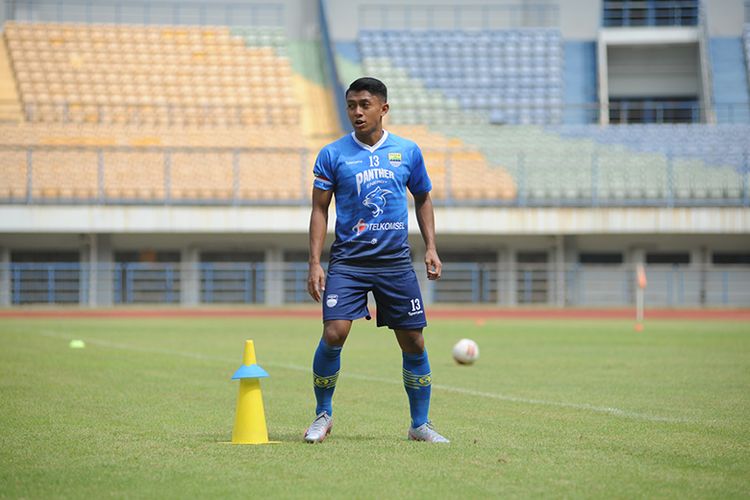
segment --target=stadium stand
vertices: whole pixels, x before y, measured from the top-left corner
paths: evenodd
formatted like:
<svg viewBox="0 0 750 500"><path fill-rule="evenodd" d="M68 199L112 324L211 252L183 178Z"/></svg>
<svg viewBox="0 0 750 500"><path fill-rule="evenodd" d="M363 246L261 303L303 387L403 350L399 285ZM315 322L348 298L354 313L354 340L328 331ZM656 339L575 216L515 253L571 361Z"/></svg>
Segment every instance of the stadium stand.
<svg viewBox="0 0 750 500"><path fill-rule="evenodd" d="M750 88L750 23L745 23L743 31L743 44L745 57L746 67L748 81L748 85Z"/></svg>
<svg viewBox="0 0 750 500"><path fill-rule="evenodd" d="M415 31L367 30L359 33L359 46L365 71L369 73L381 74L390 81L394 97L400 104L399 120L409 120L411 116L430 123L441 122L453 123L463 121L455 111L459 108L471 113L472 117L503 123L557 123L560 118L559 107L562 101L562 53L560 32L555 29L538 28L533 29L464 31L456 30L435 30ZM440 91L424 99L419 87L414 87L412 79L419 79L426 88Z"/></svg>
<svg viewBox="0 0 750 500"><path fill-rule="evenodd" d="M474 145L496 164L501 164L513 177L518 187L518 195L530 202L560 202L564 204L584 200L613 204L624 203L630 200L651 204L670 199L678 203L690 203L695 200L740 201L743 197L745 178L740 164L710 163L706 160L725 161L730 157L742 162L748 147L741 142L747 140L737 126L726 126L734 135L724 134L720 128L696 125L667 126L663 125L647 126L630 125L604 128L593 126L543 128L534 126L492 127L477 125L441 126L443 133L457 135ZM702 142L696 139L692 155L688 140L676 132L678 127L695 136L703 134ZM721 149L723 141L734 145L735 156L725 154ZM617 140L617 136L628 137L649 137L647 144L636 140ZM705 159L699 155L713 150L713 156Z"/></svg>
<svg viewBox="0 0 750 500"><path fill-rule="evenodd" d="M391 106L390 123L408 127L405 135L419 137L420 127L444 138L434 136L420 144L452 144L468 149L467 156L484 158L488 173L497 168L512 190L501 190L504 196L490 196L491 191L470 184L481 176L464 166L446 164L446 156L434 158L441 170L450 171L452 197L501 201L514 198L518 204L573 204L587 202L605 204L662 203L739 202L745 197L750 130L744 125L627 125L602 128L594 125L570 126L562 123L562 51L560 31L552 27L497 30L361 30L357 41L363 72L382 78L389 86ZM649 25L695 25L696 7L687 4L683 10L620 13L620 22L634 16L645 16L639 23ZM463 154L455 150L448 156L462 158ZM344 68L353 64L342 60Z"/></svg>
<svg viewBox="0 0 750 500"><path fill-rule="evenodd" d="M11 22L6 23L3 40L8 46L7 77L17 81L18 116L15 123L0 123L0 157L6 180L0 186L0 195L10 200L23 199L117 202L168 200L177 203L306 202L309 196L309 166L313 152L339 134L330 85L322 70L320 48L309 42L289 43L281 27L159 26ZM435 185L436 201L496 204L650 204L737 201L747 196L748 126L671 125L571 126L562 124L562 39L558 28L519 28L487 30L360 30L356 49L361 53L361 66L352 64L347 73L365 72L381 78L389 85L392 108L386 127L421 144ZM264 176L271 165L276 175Z"/></svg>
<svg viewBox="0 0 750 500"><path fill-rule="evenodd" d="M4 37L18 89L23 115L0 125L0 145L35 147L31 179L32 191L27 193L27 153L3 150L2 168L9 171L1 190L6 197L66 200L87 200L109 198L147 201L167 197L176 201L246 199L300 199L300 150L306 146L300 123L300 107L295 88L306 84L293 80L284 32L279 28L180 27L7 22ZM261 162L249 157L248 148L279 149L264 155ZM277 174L260 178L262 170L270 170ZM105 166L103 174L98 174L99 163ZM288 189L290 171L294 189ZM231 156L238 150L238 162ZM75 152L59 150L74 147Z"/></svg>
<svg viewBox="0 0 750 500"><path fill-rule="evenodd" d="M242 37L230 35L229 28L173 27L149 27L73 24L21 23L6 23L5 34L28 122L156 123L161 124L207 125L239 124L243 125L292 124L297 120L297 104L291 89L291 68L287 58L276 53L275 45L257 45L265 40L277 45L277 37L249 37L246 30ZM251 40L256 45L246 46L246 40Z"/></svg>
<svg viewBox="0 0 750 500"><path fill-rule="evenodd" d="M430 147L424 154L428 172L433 183L433 194L437 200L458 200L511 201L516 198L516 185L510 174L500 166L491 166L478 149L457 138L449 138L443 134L429 130L425 125L389 125L388 129L397 135L409 138L419 144L426 144Z"/></svg>

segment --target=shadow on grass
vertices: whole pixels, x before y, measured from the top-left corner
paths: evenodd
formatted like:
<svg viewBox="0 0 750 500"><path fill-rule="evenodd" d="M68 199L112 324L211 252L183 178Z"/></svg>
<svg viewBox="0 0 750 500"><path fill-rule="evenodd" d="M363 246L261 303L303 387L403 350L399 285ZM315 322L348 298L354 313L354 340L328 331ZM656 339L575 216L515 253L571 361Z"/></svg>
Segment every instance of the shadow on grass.
<svg viewBox="0 0 750 500"><path fill-rule="evenodd" d="M328 437L326 441L356 442L381 441L385 438L381 436L376 436L357 434L348 434L338 433ZM290 443L301 443L305 444L303 438L303 432L275 432L269 434L269 441L273 442ZM220 433L222 434L206 434L200 435L201 440L212 442L219 444L231 444L231 434Z"/></svg>

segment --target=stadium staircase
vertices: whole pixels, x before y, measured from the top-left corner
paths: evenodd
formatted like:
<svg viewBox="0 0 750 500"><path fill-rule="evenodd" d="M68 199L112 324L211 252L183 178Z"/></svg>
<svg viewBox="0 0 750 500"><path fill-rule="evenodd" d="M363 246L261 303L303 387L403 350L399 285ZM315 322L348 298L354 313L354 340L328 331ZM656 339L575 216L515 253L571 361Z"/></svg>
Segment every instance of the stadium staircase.
<svg viewBox="0 0 750 500"><path fill-rule="evenodd" d="M22 120L21 105L16 85L16 82L11 65L5 37L0 37L0 123L17 123Z"/></svg>

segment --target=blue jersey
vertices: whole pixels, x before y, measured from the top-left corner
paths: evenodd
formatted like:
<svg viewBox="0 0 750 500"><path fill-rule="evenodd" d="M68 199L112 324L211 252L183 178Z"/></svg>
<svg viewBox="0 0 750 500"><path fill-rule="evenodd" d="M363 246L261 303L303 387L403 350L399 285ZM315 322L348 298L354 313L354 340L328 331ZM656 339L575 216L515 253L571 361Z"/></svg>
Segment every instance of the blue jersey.
<svg viewBox="0 0 750 500"><path fill-rule="evenodd" d="M364 267L378 267L386 265L411 265L411 259L408 241L408 218L407 189L415 195L429 192L432 188L420 149L415 143L384 131L383 137L372 147L357 140L354 133L324 147L319 153L314 166L314 187L324 190L334 190L336 213L335 241L332 246L329 265L343 264Z"/></svg>

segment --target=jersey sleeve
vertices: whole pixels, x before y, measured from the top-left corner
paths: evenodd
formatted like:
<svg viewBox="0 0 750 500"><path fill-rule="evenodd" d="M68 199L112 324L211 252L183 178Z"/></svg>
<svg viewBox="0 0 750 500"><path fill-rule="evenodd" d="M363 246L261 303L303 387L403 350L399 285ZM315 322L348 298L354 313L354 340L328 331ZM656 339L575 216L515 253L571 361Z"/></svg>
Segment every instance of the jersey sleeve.
<svg viewBox="0 0 750 500"><path fill-rule="evenodd" d="M411 153L411 170L409 178L407 182L407 187L412 194L422 194L431 191L432 187L431 181L427 173L422 153L418 146L415 145Z"/></svg>
<svg viewBox="0 0 750 500"><path fill-rule="evenodd" d="M326 191L334 188L334 179L332 155L330 148L323 148L319 153L316 159L313 169L314 178L313 187Z"/></svg>

